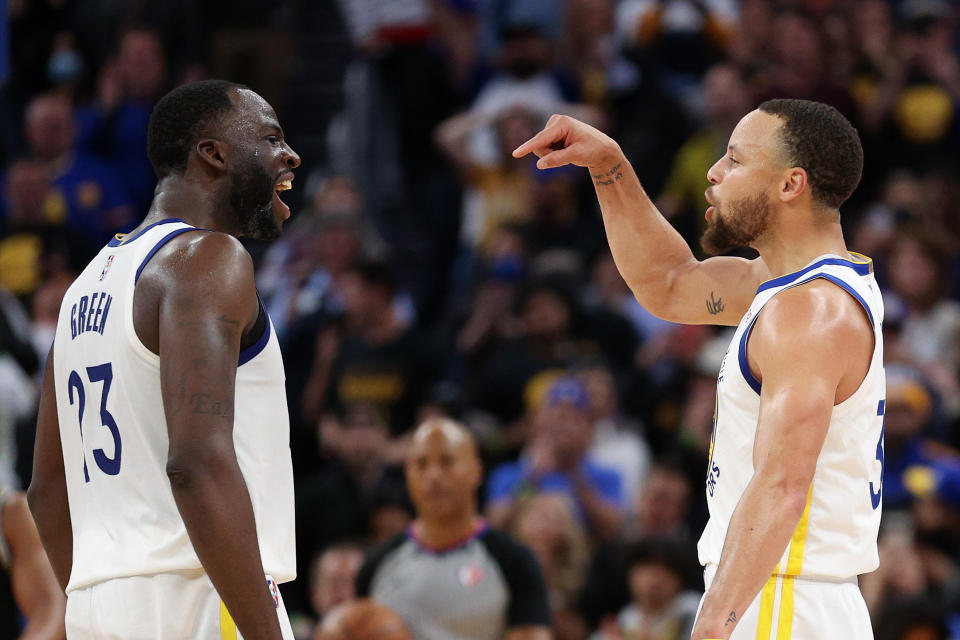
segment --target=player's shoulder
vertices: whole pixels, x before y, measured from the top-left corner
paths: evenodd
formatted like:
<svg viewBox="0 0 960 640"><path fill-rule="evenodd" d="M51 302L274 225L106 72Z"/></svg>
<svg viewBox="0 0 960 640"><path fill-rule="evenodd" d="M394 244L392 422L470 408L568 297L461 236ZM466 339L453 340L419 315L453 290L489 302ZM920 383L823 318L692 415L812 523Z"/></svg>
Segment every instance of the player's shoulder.
<svg viewBox="0 0 960 640"><path fill-rule="evenodd" d="M225 287L239 287L254 280L254 267L252 258L240 241L230 234L200 229L186 229L165 243L150 260L144 275L165 276L171 285L198 284L215 284Z"/></svg>
<svg viewBox="0 0 960 640"><path fill-rule="evenodd" d="M758 317L751 342L769 342L787 350L793 346L805 349L823 348L828 350L847 346L856 341L868 337L872 338L870 310L853 295L850 289L839 285L831 279L815 278L806 282L780 291L767 302Z"/></svg>

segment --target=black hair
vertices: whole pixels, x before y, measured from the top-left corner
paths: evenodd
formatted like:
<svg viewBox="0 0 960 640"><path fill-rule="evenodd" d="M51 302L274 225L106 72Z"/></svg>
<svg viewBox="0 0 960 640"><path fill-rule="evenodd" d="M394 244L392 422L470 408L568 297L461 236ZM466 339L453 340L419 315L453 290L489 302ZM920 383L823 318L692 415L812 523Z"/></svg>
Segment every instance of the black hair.
<svg viewBox="0 0 960 640"><path fill-rule="evenodd" d="M397 282L395 270L390 260L377 258L366 258L358 260L353 266L351 270L359 275L362 280L368 285L381 287L391 296L395 293L397 286Z"/></svg>
<svg viewBox="0 0 960 640"><path fill-rule="evenodd" d="M635 543L628 551L626 566L628 573L635 567L643 565L657 565L665 567L674 573L681 583L681 588L689 588L699 580L700 575L691 558L695 558L695 553L691 552L691 543L684 540L662 536L650 536Z"/></svg>
<svg viewBox="0 0 960 640"><path fill-rule="evenodd" d="M163 178L173 172L185 172L190 150L202 138L211 134L211 130L223 116L235 107L228 94L235 89L247 89L244 85L222 80L213 79L198 81L177 87L162 97L154 107L149 119L147 142L147 154L158 178Z"/></svg>
<svg viewBox="0 0 960 640"><path fill-rule="evenodd" d="M836 209L849 198L860 182L863 166L863 148L857 131L847 119L833 107L823 103L796 99L776 99L766 101L758 107L760 111L777 116L784 121L780 131L780 139L790 164L806 170L814 201L830 209Z"/></svg>

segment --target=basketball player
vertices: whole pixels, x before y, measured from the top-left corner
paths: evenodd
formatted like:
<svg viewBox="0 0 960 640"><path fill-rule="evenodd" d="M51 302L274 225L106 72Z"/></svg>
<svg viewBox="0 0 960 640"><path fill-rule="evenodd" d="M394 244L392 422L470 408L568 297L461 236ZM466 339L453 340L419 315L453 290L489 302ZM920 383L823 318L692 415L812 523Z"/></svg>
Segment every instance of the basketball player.
<svg viewBox="0 0 960 640"><path fill-rule="evenodd" d="M160 181L146 219L132 233L112 239L83 271L65 295L42 390L30 504L55 571L67 592L66 628L70 638L204 638L280 639L293 637L276 584L295 578L293 487L283 369L277 339L256 292L252 259L235 237L276 238L290 211L276 193L289 188L299 157L287 144L273 109L259 95L240 85L212 80L185 85L164 96L153 109L148 129L148 154Z"/></svg>
<svg viewBox="0 0 960 640"><path fill-rule="evenodd" d="M369 555L357 578L357 595L384 604L402 617L412 637L436 640L551 640L551 618L547 590L538 564L531 551L500 531L491 530L477 513L476 494L483 474L473 438L460 424L444 419L431 419L420 425L414 433L405 463L407 485L418 516L408 530Z"/></svg>
<svg viewBox="0 0 960 640"><path fill-rule="evenodd" d="M641 303L655 315L678 322L738 326L719 373L717 406L707 481L710 520L698 544L707 588L692 638L752 639L872 638L869 617L857 585L857 576L878 567L876 540L880 517L884 396L881 331L883 307L870 260L847 251L840 228L839 208L858 185L864 159L857 131L834 108L815 102L775 99L746 115L732 132L726 154L708 171L705 249L718 254L738 245L756 248L761 257L751 260L723 256L697 261L682 238L655 209L618 145L599 131L567 117L553 116L542 131L515 151L515 156L536 152L540 169L573 164L590 168L611 248L620 272Z"/></svg>

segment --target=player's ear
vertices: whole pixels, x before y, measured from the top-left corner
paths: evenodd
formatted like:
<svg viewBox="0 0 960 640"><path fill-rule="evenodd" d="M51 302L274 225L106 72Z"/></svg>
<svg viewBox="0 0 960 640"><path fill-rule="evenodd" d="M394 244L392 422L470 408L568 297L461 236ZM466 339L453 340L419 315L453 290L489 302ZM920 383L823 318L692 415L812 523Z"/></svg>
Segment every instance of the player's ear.
<svg viewBox="0 0 960 640"><path fill-rule="evenodd" d="M780 182L779 197L781 201L786 202L792 201L808 190L809 186L807 173L805 169L798 167L791 167L785 171Z"/></svg>
<svg viewBox="0 0 960 640"><path fill-rule="evenodd" d="M220 141L213 139L202 139L197 143L196 150L199 157L212 168L218 171L226 171L226 157L224 145Z"/></svg>

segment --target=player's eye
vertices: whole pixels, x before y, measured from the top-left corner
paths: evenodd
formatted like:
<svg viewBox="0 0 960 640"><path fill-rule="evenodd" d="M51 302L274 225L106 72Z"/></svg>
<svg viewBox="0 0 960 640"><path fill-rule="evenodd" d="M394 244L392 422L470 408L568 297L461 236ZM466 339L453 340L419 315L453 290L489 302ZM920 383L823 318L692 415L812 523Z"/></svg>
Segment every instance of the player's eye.
<svg viewBox="0 0 960 640"><path fill-rule="evenodd" d="M280 141L279 137L275 135L269 135L268 137L267 135L267 140L273 145L277 145L281 142Z"/></svg>
<svg viewBox="0 0 960 640"><path fill-rule="evenodd" d="M737 165L741 164L737 159L732 156L729 156L729 159L732 165L733 164Z"/></svg>

